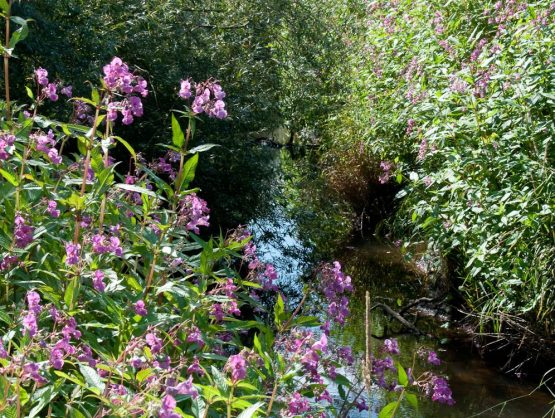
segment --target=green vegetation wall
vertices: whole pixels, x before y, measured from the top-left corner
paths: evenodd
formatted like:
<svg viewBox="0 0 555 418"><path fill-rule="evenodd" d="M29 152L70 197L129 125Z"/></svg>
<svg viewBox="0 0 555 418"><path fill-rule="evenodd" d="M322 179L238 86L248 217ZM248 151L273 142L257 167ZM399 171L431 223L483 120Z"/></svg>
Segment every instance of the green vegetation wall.
<svg viewBox="0 0 555 418"><path fill-rule="evenodd" d="M386 184L398 183L403 187L398 196L402 203L393 227L399 236L410 237L411 243L428 242L428 254L440 255L454 261L457 276L462 279L457 285L469 307L483 319L491 319L497 330L513 316L525 318L544 334L552 335L555 305L554 240L555 181L553 136L555 128L555 55L554 30L555 4L549 1L433 1L368 1L364 52L352 58L353 76L350 95L342 113L331 122L332 148L345 149L360 141L367 147L367 153L380 163L379 181Z"/></svg>

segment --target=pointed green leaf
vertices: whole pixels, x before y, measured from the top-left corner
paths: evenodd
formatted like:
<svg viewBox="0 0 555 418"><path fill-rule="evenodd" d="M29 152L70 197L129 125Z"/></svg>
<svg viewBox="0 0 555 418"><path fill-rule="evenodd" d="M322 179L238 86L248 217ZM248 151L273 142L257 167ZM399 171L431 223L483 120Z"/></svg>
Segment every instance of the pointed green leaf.
<svg viewBox="0 0 555 418"><path fill-rule="evenodd" d="M184 134L179 123L179 122L173 113L172 114L172 141L174 145L180 149L183 147L184 141Z"/></svg>

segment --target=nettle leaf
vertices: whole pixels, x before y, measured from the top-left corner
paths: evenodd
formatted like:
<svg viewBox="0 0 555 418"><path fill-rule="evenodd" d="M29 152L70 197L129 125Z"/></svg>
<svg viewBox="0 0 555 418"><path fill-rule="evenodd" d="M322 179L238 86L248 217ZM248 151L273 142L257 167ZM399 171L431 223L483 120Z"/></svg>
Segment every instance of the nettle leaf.
<svg viewBox="0 0 555 418"><path fill-rule="evenodd" d="M92 388L96 389L95 392L101 393L105 390L105 385L102 381L96 370L89 366L80 363L79 367L80 371L88 385Z"/></svg>
<svg viewBox="0 0 555 418"><path fill-rule="evenodd" d="M213 377L217 387L224 396L226 396L229 392L229 386L226 378L215 366L211 366L211 371L212 377Z"/></svg>

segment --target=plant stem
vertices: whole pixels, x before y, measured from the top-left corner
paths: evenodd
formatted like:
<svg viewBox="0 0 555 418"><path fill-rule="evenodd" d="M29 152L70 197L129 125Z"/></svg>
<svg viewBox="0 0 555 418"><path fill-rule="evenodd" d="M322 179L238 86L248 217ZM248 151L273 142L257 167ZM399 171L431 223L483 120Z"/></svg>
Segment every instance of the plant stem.
<svg viewBox="0 0 555 418"><path fill-rule="evenodd" d="M4 73L5 89L6 111L7 120L11 120L11 110L10 95L9 72L9 60L10 56L7 51L5 51L4 56ZM5 49L9 49L10 33L11 6L14 0L10 0L8 4L8 11L5 17Z"/></svg>
<svg viewBox="0 0 555 418"><path fill-rule="evenodd" d="M89 137L89 142L87 145L86 156L83 169L83 174L80 192L81 199L85 194L86 186L88 171L90 164L92 144L96 133L97 124L101 106L97 105L90 138ZM79 209L77 213L73 240L73 244L77 244L79 239L80 225L80 219L81 209Z"/></svg>
<svg viewBox="0 0 555 418"><path fill-rule="evenodd" d="M232 410L231 406L234 390L234 386L232 386L230 392L227 402L227 418L232 418Z"/></svg>
<svg viewBox="0 0 555 418"><path fill-rule="evenodd" d="M269 403L266 413L267 418L271 412L273 405L273 404L277 391L279 379L276 377L272 392Z"/></svg>
<svg viewBox="0 0 555 418"><path fill-rule="evenodd" d="M295 310L287 321L283 326L281 330L282 332L286 330L289 326L292 321L299 312L306 300L309 292L305 292L301 301Z"/></svg>

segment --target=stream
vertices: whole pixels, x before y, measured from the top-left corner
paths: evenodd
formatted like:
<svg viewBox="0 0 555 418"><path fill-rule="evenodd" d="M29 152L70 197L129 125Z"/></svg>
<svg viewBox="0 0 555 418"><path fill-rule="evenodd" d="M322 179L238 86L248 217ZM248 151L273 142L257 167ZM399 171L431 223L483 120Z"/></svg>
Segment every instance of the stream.
<svg viewBox="0 0 555 418"><path fill-rule="evenodd" d="M396 414L397 418L494 417L517 418L538 418L551 415L550 404L553 400L549 393L535 389L534 385L508 378L487 365L467 341L450 337L448 314L418 322L418 326L436 338L418 336L400 332L398 324L392 322L377 309L372 314L372 334L378 336L385 335L397 338L401 350L400 361L407 368L415 361L414 370L431 370L425 361L413 355L419 348L434 349L442 361L441 366L432 368L434 372L448 376L456 405L449 407L420 398L418 411L408 407L401 408ZM248 221L248 227L254 233L258 254L263 261L274 264L279 274L279 284L287 298L295 305L312 266L319 261L320 247L328 242L322 234L325 228L318 227L320 216L328 221L333 214L320 213L321 207L312 207L305 196L319 193L318 184L311 185L297 168L308 163L303 157L292 159L290 151L252 143L257 156L263 147L272 178L264 180L261 191L265 196L257 214ZM394 308L396 301L400 304L420 296L425 287L424 278L416 273L404 260L398 248L372 237L344 248L335 248L332 255L342 264L345 272L352 276L355 291L351 300L351 315L344 327L332 331L333 337L343 344L350 344L359 356L363 356L365 343L364 326L365 291L369 291L373 301L384 300ZM395 398L376 386L371 393L370 412L353 412L350 417L377 417L380 408ZM383 342L373 338L374 352ZM250 181L236 177L234 181Z"/></svg>

